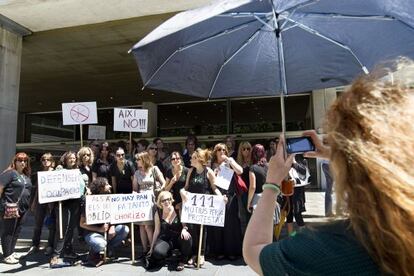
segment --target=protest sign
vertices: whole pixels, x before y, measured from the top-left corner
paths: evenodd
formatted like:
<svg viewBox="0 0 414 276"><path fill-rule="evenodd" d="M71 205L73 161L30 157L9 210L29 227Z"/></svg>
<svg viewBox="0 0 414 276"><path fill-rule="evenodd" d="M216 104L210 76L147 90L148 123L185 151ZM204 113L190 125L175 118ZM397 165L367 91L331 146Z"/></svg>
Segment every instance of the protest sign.
<svg viewBox="0 0 414 276"><path fill-rule="evenodd" d="M116 194L112 195L111 212L111 223L114 224L123 223L153 220L153 196L154 196L152 191L147 191L147 192L128 194Z"/></svg>
<svg viewBox="0 0 414 276"><path fill-rule="evenodd" d="M76 125L97 124L97 113L96 102L81 102L77 103L62 103L63 125Z"/></svg>
<svg viewBox="0 0 414 276"><path fill-rule="evenodd" d="M92 224L109 223L111 220L111 211L112 195L108 194L102 195L87 195L86 198L85 208L86 224L90 225Z"/></svg>
<svg viewBox="0 0 414 276"><path fill-rule="evenodd" d="M224 227L225 215L225 203L222 196L203 194L189 193L188 191L187 196L187 201L183 203L182 211L181 216L181 222L214 226Z"/></svg>
<svg viewBox="0 0 414 276"><path fill-rule="evenodd" d="M231 168L224 164L221 164L219 167L218 176L217 174L215 185L223 189L228 190L230 184L233 177L234 172Z"/></svg>
<svg viewBox="0 0 414 276"><path fill-rule="evenodd" d="M147 132L148 126L148 110L142 109L132 109L114 108L114 131L137 132Z"/></svg>
<svg viewBox="0 0 414 276"><path fill-rule="evenodd" d="M106 138L106 126L93 125L89 125L88 128L88 139L93 140L105 140Z"/></svg>
<svg viewBox="0 0 414 276"><path fill-rule="evenodd" d="M79 169L75 169L71 170L42 171L37 172L38 182L38 198L40 204L51 202L61 201L76 198L80 198L81 194L81 190L80 186L81 182L81 175Z"/></svg>

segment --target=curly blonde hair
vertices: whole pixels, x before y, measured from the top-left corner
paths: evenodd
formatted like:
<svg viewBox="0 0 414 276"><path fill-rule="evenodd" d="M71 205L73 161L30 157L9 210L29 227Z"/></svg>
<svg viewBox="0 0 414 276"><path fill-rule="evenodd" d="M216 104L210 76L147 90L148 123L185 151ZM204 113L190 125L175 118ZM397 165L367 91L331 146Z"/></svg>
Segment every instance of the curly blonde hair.
<svg viewBox="0 0 414 276"><path fill-rule="evenodd" d="M91 148L89 147L81 147L77 153L77 158L78 166L82 166L83 162L83 157L88 154L89 154L89 158L90 157L87 165L91 167L94 161L94 154Z"/></svg>
<svg viewBox="0 0 414 276"><path fill-rule="evenodd" d="M393 82L383 79L378 80L377 76L361 77L353 83L352 87L335 102L328 112L326 126L328 141L331 147L331 163L335 180L338 200L343 202L346 206L352 229L358 239L368 251L371 256L381 268L382 272L398 275L414 275L414 171L413 167L414 131L414 100L413 89L404 82L408 79ZM414 65L410 62L405 61L401 67L402 76L409 71L413 76L414 70Z"/></svg>

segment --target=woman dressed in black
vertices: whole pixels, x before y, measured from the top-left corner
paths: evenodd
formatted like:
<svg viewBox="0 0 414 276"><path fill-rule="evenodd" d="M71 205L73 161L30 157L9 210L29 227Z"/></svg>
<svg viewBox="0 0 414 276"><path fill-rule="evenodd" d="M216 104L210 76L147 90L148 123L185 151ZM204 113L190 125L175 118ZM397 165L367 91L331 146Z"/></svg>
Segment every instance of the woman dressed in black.
<svg viewBox="0 0 414 276"><path fill-rule="evenodd" d="M116 151L116 161L111 164L110 169L110 173L112 180L112 185L113 193L125 194L132 193L133 189L133 180L135 172L135 167L133 163L125 158L125 152L123 148L118 148Z"/></svg>
<svg viewBox="0 0 414 276"><path fill-rule="evenodd" d="M220 188L221 193L227 196L228 200L226 206L224 227L209 227L208 238L208 245L210 249L210 253L220 260L226 257L231 260L237 259L237 257L242 255L242 240L241 225L239 217L238 199L236 193L236 189L235 178L233 177L227 190ZM217 176L221 167L225 166L233 170L235 174L240 175L243 173L243 169L233 158L228 155L229 154L226 144L220 143L214 147L212 161L211 160L212 166Z"/></svg>
<svg viewBox="0 0 414 276"><path fill-rule="evenodd" d="M192 167L188 172L185 186L180 192L183 202L187 200L187 195L186 191L192 193L207 194L211 194L222 195L219 189L216 188L215 184L216 178L214 172L207 166L209 158L209 151L198 148L193 154L191 159L191 163ZM200 235L200 230L201 226L198 224L187 224L190 233L193 239L192 252L193 257L187 263L196 265L198 249L198 243ZM205 227L204 229L201 249L200 266L204 264L204 256L205 252L206 242ZM226 202L228 198L224 196L223 198Z"/></svg>
<svg viewBox="0 0 414 276"><path fill-rule="evenodd" d="M175 209L180 210L181 208L181 202L182 202L180 194L180 190L185 186L188 170L183 164L182 158L180 153L176 151L171 153L170 161L171 159L171 168L168 169L166 175L166 183L165 190L171 192L173 196L174 201L173 206L174 204Z"/></svg>
<svg viewBox="0 0 414 276"><path fill-rule="evenodd" d="M10 165L5 171L0 174L0 185L1 211L0 217L2 221L3 227L1 238L1 242L3 254L3 261L7 264L15 264L19 263L17 254L14 252L16 243L20 232L22 223L25 215L29 209L31 192L32 186L30 178L31 168L30 170L29 158L26 153L21 152L15 155ZM17 204L18 208L17 213L13 212L17 216L7 216L6 212L7 204Z"/></svg>
<svg viewBox="0 0 414 276"><path fill-rule="evenodd" d="M111 154L109 145L106 141L99 146L99 154L97 157L96 161L93 163L92 168L92 179L94 180L98 177L103 177L107 179L110 185L112 182L112 180L110 176L110 167L114 160Z"/></svg>
<svg viewBox="0 0 414 276"><path fill-rule="evenodd" d="M159 208L154 215L155 229L153 238L147 258L148 262L146 265L147 269L159 264L169 256L174 249L179 250L179 261L175 268L178 271L183 270L185 262L191 257L192 239L187 227L181 223L180 218L173 205L173 200L172 195L169 191L164 191L159 194L157 201L157 207Z"/></svg>

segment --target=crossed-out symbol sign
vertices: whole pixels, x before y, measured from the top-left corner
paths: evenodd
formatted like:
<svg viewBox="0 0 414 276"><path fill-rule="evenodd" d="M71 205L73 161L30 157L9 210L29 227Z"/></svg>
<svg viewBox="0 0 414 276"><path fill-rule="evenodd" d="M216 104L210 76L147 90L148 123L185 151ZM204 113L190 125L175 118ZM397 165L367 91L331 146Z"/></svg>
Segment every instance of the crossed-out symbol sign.
<svg viewBox="0 0 414 276"><path fill-rule="evenodd" d="M84 105L80 104L76 104L78 105L74 105L70 110L70 117L71 117L73 121L80 123L84 122L85 121L89 118L90 112L88 107Z"/></svg>

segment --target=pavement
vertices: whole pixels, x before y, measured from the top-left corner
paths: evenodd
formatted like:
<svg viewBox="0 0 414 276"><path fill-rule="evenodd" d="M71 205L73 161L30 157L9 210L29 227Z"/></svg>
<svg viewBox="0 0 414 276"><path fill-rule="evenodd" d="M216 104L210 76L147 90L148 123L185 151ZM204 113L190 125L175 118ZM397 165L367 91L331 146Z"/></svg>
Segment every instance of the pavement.
<svg viewBox="0 0 414 276"><path fill-rule="evenodd" d="M207 259L205 265L197 271L194 267L186 267L182 272L169 271L167 266L154 271L147 271L143 268L142 263L138 261L132 264L130 257L130 247L124 247L117 252L118 258L107 263L97 268L86 267L81 265L77 265L63 268L50 269L48 263L49 257L45 256L43 251L21 258L20 263L15 265L8 265L0 262L0 274L5 275L53 275L66 276L97 275L101 276L108 275L166 275L211 275L222 276L237 275L244 276L257 275L241 259L234 261L213 261ZM309 226L326 222L331 219L324 217L324 192L310 192L306 191L306 207L307 211L303 213L305 221ZM16 247L16 253L23 255L28 251L31 245L31 239L33 232L34 218L30 214L26 219ZM75 250L86 256L87 252L86 246L75 242ZM41 245L45 246L48 232L45 227L42 232L42 241ZM135 245L136 255L140 252L141 248L137 245ZM282 231L282 237L287 234ZM137 244L140 242L134 241Z"/></svg>

